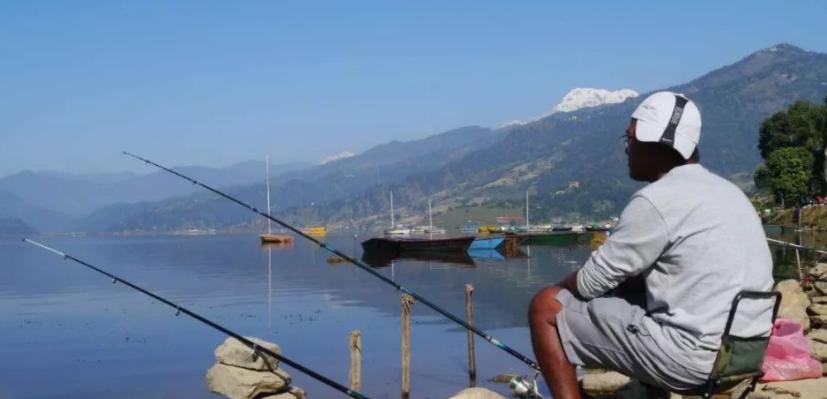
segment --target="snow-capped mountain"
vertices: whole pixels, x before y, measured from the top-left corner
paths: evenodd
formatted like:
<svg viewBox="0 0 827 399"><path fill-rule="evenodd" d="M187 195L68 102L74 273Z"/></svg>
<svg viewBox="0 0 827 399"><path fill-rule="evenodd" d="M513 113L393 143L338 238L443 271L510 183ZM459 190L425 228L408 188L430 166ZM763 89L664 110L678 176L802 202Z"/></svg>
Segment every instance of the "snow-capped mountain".
<svg viewBox="0 0 827 399"><path fill-rule="evenodd" d="M575 88L565 95L559 104L556 105L547 115L559 112L569 112L584 108L593 107L606 104L620 103L629 98L633 98L638 96L637 92L629 89L625 89L614 91L609 91L604 89L584 88Z"/></svg>
<svg viewBox="0 0 827 399"><path fill-rule="evenodd" d="M322 165L335 161L352 157L356 154L346 150L337 154L331 155L321 160L320 164Z"/></svg>
<svg viewBox="0 0 827 399"><path fill-rule="evenodd" d="M636 91L629 89L623 89L615 91L611 91L603 89L585 88L576 88L569 91L558 104L553 107L549 112L545 113L540 116L527 121L514 120L503 125L502 127L517 125L523 125L559 112L570 112L585 108L593 107L608 104L620 103L629 98L633 98L639 95Z"/></svg>

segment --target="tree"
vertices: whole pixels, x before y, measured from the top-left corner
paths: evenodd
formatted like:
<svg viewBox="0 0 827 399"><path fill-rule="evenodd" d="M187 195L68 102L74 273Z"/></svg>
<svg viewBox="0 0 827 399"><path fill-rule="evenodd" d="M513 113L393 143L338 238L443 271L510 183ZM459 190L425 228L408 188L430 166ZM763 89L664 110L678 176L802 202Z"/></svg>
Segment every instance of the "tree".
<svg viewBox="0 0 827 399"><path fill-rule="evenodd" d="M806 102L796 102L786 110L776 113L761 124L758 147L763 158L768 161L772 154L781 149L790 148L798 148L808 151L812 156L811 172L810 170L811 179L808 184L812 193L822 194L827 192L825 154L827 147L827 101L823 106ZM766 177L758 173L766 173L761 170L756 170L756 186L767 185L766 181L758 181Z"/></svg>
<svg viewBox="0 0 827 399"><path fill-rule="evenodd" d="M774 151L767 160L765 168L767 172L761 172L763 181L767 183L776 200L786 204L801 203L803 199L810 197L813 193L811 186L814 158L811 152L804 148L798 147L788 147Z"/></svg>

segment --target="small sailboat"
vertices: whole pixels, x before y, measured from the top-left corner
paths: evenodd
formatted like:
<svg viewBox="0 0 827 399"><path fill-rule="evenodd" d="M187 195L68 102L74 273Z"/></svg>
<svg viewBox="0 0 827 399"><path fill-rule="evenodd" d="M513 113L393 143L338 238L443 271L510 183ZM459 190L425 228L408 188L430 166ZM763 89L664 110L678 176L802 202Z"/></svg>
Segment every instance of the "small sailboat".
<svg viewBox="0 0 827 399"><path fill-rule="evenodd" d="M385 230L385 236L405 236L410 235L411 229L407 227L403 226L397 227L395 223L395 219L393 201L393 195L390 191L390 207L391 225L390 229Z"/></svg>
<svg viewBox="0 0 827 399"><path fill-rule="evenodd" d="M428 206L429 224L426 226L418 226L411 230L411 234L432 235L442 235L446 234L446 230L442 228L436 227L433 225L432 212L431 201L429 197L428 202Z"/></svg>
<svg viewBox="0 0 827 399"><path fill-rule="evenodd" d="M268 217L267 224L267 233L259 236L262 244L270 243L273 244L293 244L293 238L291 235L282 233L272 233L271 225L271 221ZM267 214L271 214L269 176L269 157L266 157L266 180Z"/></svg>

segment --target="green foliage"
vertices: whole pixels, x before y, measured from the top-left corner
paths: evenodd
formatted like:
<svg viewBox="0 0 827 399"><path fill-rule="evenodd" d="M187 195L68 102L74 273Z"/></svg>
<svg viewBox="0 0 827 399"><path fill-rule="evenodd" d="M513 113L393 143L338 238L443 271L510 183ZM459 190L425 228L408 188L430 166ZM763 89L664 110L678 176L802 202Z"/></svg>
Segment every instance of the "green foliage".
<svg viewBox="0 0 827 399"><path fill-rule="evenodd" d="M771 189L771 175L769 170L766 165L762 164L755 169L754 175L754 181L756 188L761 189Z"/></svg>
<svg viewBox="0 0 827 399"><path fill-rule="evenodd" d="M775 195L777 200L780 200L787 204L800 203L802 199L809 197L812 193L811 187L814 158L811 152L801 147L788 147L773 151L766 163L768 181L772 191Z"/></svg>
<svg viewBox="0 0 827 399"><path fill-rule="evenodd" d="M767 164L757 167L754 176L756 186L760 189L769 189L774 195L777 201L782 201L787 204L797 203L804 198L827 191L825 184L825 151L827 147L827 102L823 105L800 101L795 103L786 110L776 113L761 123L758 147Z"/></svg>
<svg viewBox="0 0 827 399"><path fill-rule="evenodd" d="M766 120L761 124L758 147L764 160L777 149L789 147L804 147L814 152L823 150L825 141L823 128L824 120L826 114L824 107L807 102L796 102L787 110L779 112Z"/></svg>

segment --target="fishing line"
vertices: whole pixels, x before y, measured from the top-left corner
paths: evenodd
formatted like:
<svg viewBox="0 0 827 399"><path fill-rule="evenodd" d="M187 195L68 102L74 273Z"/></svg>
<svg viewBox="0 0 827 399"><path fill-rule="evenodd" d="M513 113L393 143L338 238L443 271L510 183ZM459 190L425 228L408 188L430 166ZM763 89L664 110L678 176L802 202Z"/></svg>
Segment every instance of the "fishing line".
<svg viewBox="0 0 827 399"><path fill-rule="evenodd" d="M392 286L397 290L411 296L416 300L458 324L466 329L471 331L493 345L503 350L536 370L541 370L536 362L479 329L473 326L456 316L404 287L395 281L379 273L360 261L330 246L303 232L297 228L254 207L230 195L175 171L144 158L124 151L123 154L139 160L191 182L204 188L274 222L316 244L322 248L342 258L386 283Z"/></svg>
<svg viewBox="0 0 827 399"><path fill-rule="evenodd" d="M265 347L263 347L224 327L179 305L156 294L75 257L40 243L24 237L23 241L60 256L65 260L71 260L108 277L112 279L113 284L119 282L126 285L167 305L168 305L176 310L176 316L182 313L187 315L221 332L238 340L253 351L253 356L258 356L258 352L262 352L331 387L355 399L367 399L367 397L356 391L351 390L320 374Z"/></svg>

